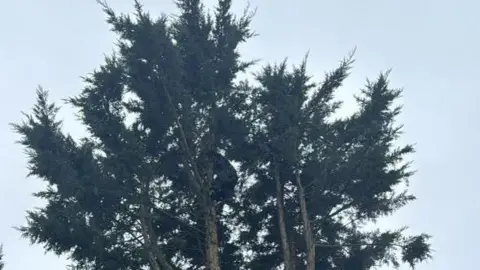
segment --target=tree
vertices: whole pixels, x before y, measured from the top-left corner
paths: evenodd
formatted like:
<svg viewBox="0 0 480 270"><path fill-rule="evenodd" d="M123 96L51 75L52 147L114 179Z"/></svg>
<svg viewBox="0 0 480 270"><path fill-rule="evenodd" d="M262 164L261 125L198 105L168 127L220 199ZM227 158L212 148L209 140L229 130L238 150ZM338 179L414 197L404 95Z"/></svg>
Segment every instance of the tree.
<svg viewBox="0 0 480 270"><path fill-rule="evenodd" d="M224 191L223 187L234 188L237 173L225 175L226 168L232 170L231 163L221 154L228 146L228 138L222 133L223 125L233 118L227 110L234 77L251 65L238 59L237 46L252 35L249 28L250 12L237 19L230 13L231 0L220 0L214 17L206 15L199 0L178 0L180 15L170 24L165 17L153 20L136 1L136 21L125 15L116 15L105 3L101 3L115 32L120 36L118 54L106 59L103 66L85 79L87 86L79 96L69 99L69 103L78 108L82 122L88 129L90 137L77 141L61 132L61 122L54 119L58 108L47 100L47 91L39 89L37 103L33 111L24 123L13 125L22 138L21 143L28 149L31 174L46 180L49 185L48 189L35 195L49 201L44 209L28 212L28 225L21 228L24 235L58 253L67 253L72 250L72 259L82 267L87 264L96 269L139 269L147 264L152 269L175 269L189 264L192 270L204 265L211 269L220 269L220 254L224 257L223 264L225 268L234 268L237 247L228 244L229 238L228 228L219 220L222 204L229 200L233 193ZM138 115L129 125L127 115ZM220 240L224 243L220 252Z"/></svg>
<svg viewBox="0 0 480 270"><path fill-rule="evenodd" d="M370 82L357 98L360 110L347 118L335 118L334 113L342 104L333 100L335 91L347 76L353 62L353 54L339 64L338 68L327 74L323 82L319 84L313 83L306 71L306 61L291 71L287 70L286 63L266 66L257 76L260 85L254 92L252 100L253 112L245 122L249 124L256 151L256 163L246 167L257 179L244 197L249 212L244 218L246 224L252 224L249 220L254 218L263 221L246 234L243 241L257 251L251 263L251 269L273 269L283 263L286 269L353 269L368 269L384 263L399 266L399 261L396 252L401 250L403 260L412 266L430 256L429 246L426 240L430 237L424 234L410 237L404 236L405 227L395 231L364 231L364 225L375 221L380 217L390 214L415 198L410 194L396 187L406 182L413 173L403 156L414 152L411 145L395 148L395 141L400 135L401 127L395 124L394 119L400 112L401 107L392 107L402 91L388 87L387 74L381 74L376 81ZM264 235L260 241L251 236L260 232ZM278 221L272 223L272 216Z"/></svg>
<svg viewBox="0 0 480 270"><path fill-rule="evenodd" d="M400 110L390 107L401 91L389 89L385 75L367 86L359 98L360 110L350 117L332 120L333 114L340 104L333 101L334 92L346 77L352 61L347 59L319 85L310 82L305 63L289 72L284 64L266 66L253 83L236 81L236 77L254 63L241 61L237 47L254 35L249 25L253 14L247 11L237 19L230 11L231 0L219 0L213 15L207 14L199 0L176 0L180 14L170 21L164 16L154 20L135 1L135 18L116 14L106 3L101 2L113 31L119 35L118 49L100 68L85 78L86 86L78 96L66 100L78 110L81 121L90 134L77 141L64 132L56 115L59 107L48 100L48 92L39 87L33 112L23 122L12 125L22 138L20 142L27 150L30 174L46 181L49 187L34 195L48 201L44 208L27 212L27 225L20 228L24 236L59 254L70 254L74 269L106 270L129 269L274 269L283 265L289 269L369 269L378 264L389 263L398 264L397 249L403 251L403 259L413 265L430 256L425 234L408 239L402 231L366 232L361 226L394 211L414 198L407 193L398 192L394 187L407 180L411 174L403 157L414 150L409 145L395 150L393 144L400 131L393 121Z"/></svg>
<svg viewBox="0 0 480 270"><path fill-rule="evenodd" d="M0 245L0 270L3 270L4 268L4 264L5 266L3 259L3 247L4 246Z"/></svg>

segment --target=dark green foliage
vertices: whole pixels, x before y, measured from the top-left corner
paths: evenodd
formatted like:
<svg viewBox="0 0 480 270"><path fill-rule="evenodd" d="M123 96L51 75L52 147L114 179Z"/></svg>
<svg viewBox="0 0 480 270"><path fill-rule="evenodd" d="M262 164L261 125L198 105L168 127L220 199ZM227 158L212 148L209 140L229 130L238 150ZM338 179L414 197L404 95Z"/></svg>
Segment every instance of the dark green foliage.
<svg viewBox="0 0 480 270"><path fill-rule="evenodd" d="M401 260L413 266L431 256L426 235L407 237L403 228L396 231L367 231L365 225L393 212L413 200L413 196L398 188L412 175L404 156L414 151L411 145L395 148L401 129L393 122L401 109L392 106L402 91L389 88L386 73L369 83L357 98L359 110L347 118L333 118L341 103L334 101L334 93L348 75L353 61L349 57L320 84L314 83L306 70L306 61L290 71L285 63L266 66L255 78L257 83L235 82L236 76L254 63L241 61L237 46L254 35L249 27L251 13L235 18L230 12L231 0L220 0L213 15L206 14L199 0L176 0L180 13L173 21L163 17L152 19L136 1L135 19L114 13L106 4L102 3L112 29L119 37L117 53L107 58L100 68L85 78L86 86L78 96L68 99L68 103L78 109L81 121L90 133L86 138L75 140L61 130L61 122L55 119L58 107L48 101L46 91L38 89L36 106L23 123L13 125L28 153L30 174L47 181L47 189L34 195L47 201L46 207L28 212L26 225L20 228L24 236L58 254L70 254L74 264L71 269L107 270L152 268L152 253L163 269L202 269L205 265L205 225L202 204L207 196L216 203L222 269L274 269L282 264L275 198L274 171L277 167L284 193L289 238L298 256L298 269L302 269L305 250L295 176L298 172L305 191L308 210L317 243L317 269L361 270L384 264L399 265ZM213 173L213 182L201 181Z"/></svg>
<svg viewBox="0 0 480 270"><path fill-rule="evenodd" d="M229 135L220 130L234 117L228 110L229 99L234 88L232 79L251 64L239 61L237 46L252 35L249 29L250 14L235 20L229 11L232 2L221 0L213 19L206 15L199 1L176 1L182 14L170 24L165 18L153 19L136 3L135 20L125 15L117 16L106 4L102 3L112 28L120 37L117 54L107 58L103 66L85 79L87 85L80 95L67 101L79 110L81 120L91 135L77 142L60 130L61 123L55 120L57 107L47 102L47 93L42 90L37 91L38 100L33 112L24 123L14 125L16 131L23 136L21 142L26 148L29 156L30 174L44 179L49 185L47 190L35 195L48 201L47 207L28 213L28 225L20 228L25 236L57 253L69 253L78 266L93 269L139 269L149 263L149 245L138 223L151 224L150 234L160 246L156 256L167 258L166 262L175 268L191 264L190 269L196 269L204 264L204 229L202 212L198 205L203 200L199 195L204 190L210 191L208 186L192 185L192 172L195 168L202 173L201 153L205 144L211 144L210 150L218 153L228 148ZM220 223L219 228L224 245L222 252L224 267L236 269L238 246L228 245L230 234L226 224ZM206 141L212 136L215 141ZM228 131L236 131L229 126Z"/></svg>
<svg viewBox="0 0 480 270"><path fill-rule="evenodd" d="M5 265L3 259L3 248L0 244L0 270L3 270Z"/></svg>
<svg viewBox="0 0 480 270"><path fill-rule="evenodd" d="M395 232L365 231L364 225L393 212L413 200L413 196L395 187L405 183L412 174L403 156L414 151L411 145L395 148L394 144L400 133L400 126L394 125L394 118L400 113L400 107L391 107L402 91L389 88L386 75L382 74L375 82L370 82L357 98L360 110L351 116L343 119L332 118L333 114L341 104L333 100L333 93L347 76L352 62L351 57L341 63L340 67L327 75L323 83L317 85L312 82L306 72L306 63L288 72L285 62L274 66L268 66L256 77L262 85L254 91L255 121L248 121L257 148L256 163L248 169L257 179L245 197L247 207L251 208L244 217L245 223L251 225L255 219L269 222L260 223L242 236L245 245L253 245L256 255L251 265L252 269L272 269L280 264L281 260L273 259L270 252L279 253L279 237L275 211L272 205L275 196L274 163L279 165L280 178L285 188L285 203L287 211L287 226L291 228L290 237L298 255L303 256L305 251L305 243L302 235L300 213L294 173L298 170L305 190L309 213L317 243L317 269L368 269L380 264L389 263L395 266L399 265L395 251L399 249L403 252L403 260L413 265L429 257L429 250L425 235L407 239L402 235L403 230ZM254 235L262 230L267 233L260 242Z"/></svg>

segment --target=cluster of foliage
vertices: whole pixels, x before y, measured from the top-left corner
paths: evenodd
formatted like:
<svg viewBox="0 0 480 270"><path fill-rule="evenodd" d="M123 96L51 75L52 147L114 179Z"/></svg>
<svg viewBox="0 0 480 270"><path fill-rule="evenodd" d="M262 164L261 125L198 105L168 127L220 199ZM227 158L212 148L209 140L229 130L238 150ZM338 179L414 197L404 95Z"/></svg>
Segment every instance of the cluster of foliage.
<svg viewBox="0 0 480 270"><path fill-rule="evenodd" d="M3 253L3 249L1 245L0 248L0 270L3 270L4 268Z"/></svg>
<svg viewBox="0 0 480 270"><path fill-rule="evenodd" d="M36 106L23 122L14 125L28 154L30 175L46 180L48 188L34 195L47 201L46 207L28 212L26 225L20 228L24 236L58 254L69 254L74 264L71 269L110 270L159 269L279 269L364 270L387 264L397 266L404 262L413 266L430 257L428 235L406 236L404 227L394 231L367 230L366 225L392 213L415 198L406 191L398 188L413 175L404 157L413 151L412 145L395 146L402 128L394 123L401 108L393 106L401 91L389 87L386 73L366 85L356 98L360 110L347 117L339 118L334 116L341 103L334 100L334 94L348 75L353 61L349 56L320 83L313 82L306 69L306 61L290 70L285 63L265 66L251 81L238 81L237 76L256 63L241 60L237 47L255 34L249 26L253 15L248 10L238 18L231 13L231 0L219 0L213 15L207 13L199 0L177 0L179 16L152 18L136 1L134 18L117 14L104 3L103 7L113 31L119 36L117 53L105 59L105 64L85 78L86 86L78 96L68 99L68 103L78 109L81 121L90 135L77 141L61 130L61 122L55 118L59 108L48 100L47 90L38 89Z"/></svg>

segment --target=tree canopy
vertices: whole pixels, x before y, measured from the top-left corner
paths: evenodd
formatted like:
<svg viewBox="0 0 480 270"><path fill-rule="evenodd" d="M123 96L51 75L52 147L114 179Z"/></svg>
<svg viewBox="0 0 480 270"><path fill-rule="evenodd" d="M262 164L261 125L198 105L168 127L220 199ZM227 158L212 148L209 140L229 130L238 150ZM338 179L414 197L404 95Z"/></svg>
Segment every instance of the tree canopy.
<svg viewBox="0 0 480 270"><path fill-rule="evenodd" d="M3 246L0 245L0 270L3 270L4 269L4 265L6 264L4 264L3 255Z"/></svg>
<svg viewBox="0 0 480 270"><path fill-rule="evenodd" d="M289 69L286 62L267 65L249 79L242 81L237 77L257 62L242 59L238 47L256 34L250 26L253 15L248 9L239 17L231 12L232 0L219 0L213 13L207 13L200 0L177 0L178 16L153 18L136 1L134 16L116 13L105 3L101 3L112 29L119 37L116 52L106 58L101 66L85 78L85 88L76 96L67 99L67 103L78 110L79 120L88 129L88 136L77 140L62 129L62 122L56 118L59 107L49 100L47 90L37 89L37 102L24 121L13 125L27 151L30 175L44 180L48 187L34 195L48 202L45 207L27 212L27 224L20 228L23 236L57 254L68 254L73 262L72 269L109 270L150 269L154 270L193 269L277 269L364 270L387 264L395 267L407 262L412 267L430 257L429 235L424 234L409 236L404 226L394 230L369 230L366 226L404 206L416 198L403 187L413 174L407 155L414 151L412 145L397 145L403 127L394 121L402 107L394 105L402 91L389 86L388 73L383 73L364 87L356 97L359 109L348 117L335 116L342 103L334 99L336 91L348 76L353 63L353 54L345 59L319 83L306 69L307 60Z"/></svg>

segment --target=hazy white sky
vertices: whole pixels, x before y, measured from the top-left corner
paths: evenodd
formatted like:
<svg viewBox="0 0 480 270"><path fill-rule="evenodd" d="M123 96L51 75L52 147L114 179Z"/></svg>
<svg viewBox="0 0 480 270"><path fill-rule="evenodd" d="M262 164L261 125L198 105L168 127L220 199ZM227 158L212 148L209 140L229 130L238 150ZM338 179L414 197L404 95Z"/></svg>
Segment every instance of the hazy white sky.
<svg viewBox="0 0 480 270"><path fill-rule="evenodd" d="M479 62L480 32L479 2L472 0L402 0L338 0L334 1L304 0L250 0L251 5L259 9L252 25L260 35L242 48L246 57L274 61L288 57L291 63L299 63L306 52L310 50L309 70L319 79L353 48L357 45L356 63L351 76L339 94L339 98L346 98L363 86L366 77L373 78L381 71L392 68L391 81L394 86L404 87L404 113L400 119L405 125L405 141L417 144L417 152L413 157L418 174L412 178L411 190L420 199L384 222L381 226L396 227L408 225L412 232L427 232L433 235L434 259L428 263L420 266L418 270L476 269L475 263L479 253L480 229L478 182L479 124L480 107L476 106L480 96ZM29 195L40 188L40 182L34 179L26 179L25 158L19 145L13 144L16 138L7 124L20 120L20 110L29 110L33 104L37 85L41 84L57 100L76 94L82 87L81 77L101 64L104 53L109 54L112 50L115 37L110 32L103 13L95 1L35 0L2 1L0 6L0 91L3 95L0 107L0 241L4 243L6 270L43 269L64 270L65 261L51 254L45 255L41 246L30 246L12 227L23 224L25 211L39 204ZM144 0L145 7L153 14L173 12L172 0ZM62 113L66 129L74 135L80 135L83 129L75 123L71 110L65 109ZM131 11L132 0L109 0L110 5L118 11ZM242 10L246 2L238 0L235 5L238 11Z"/></svg>

